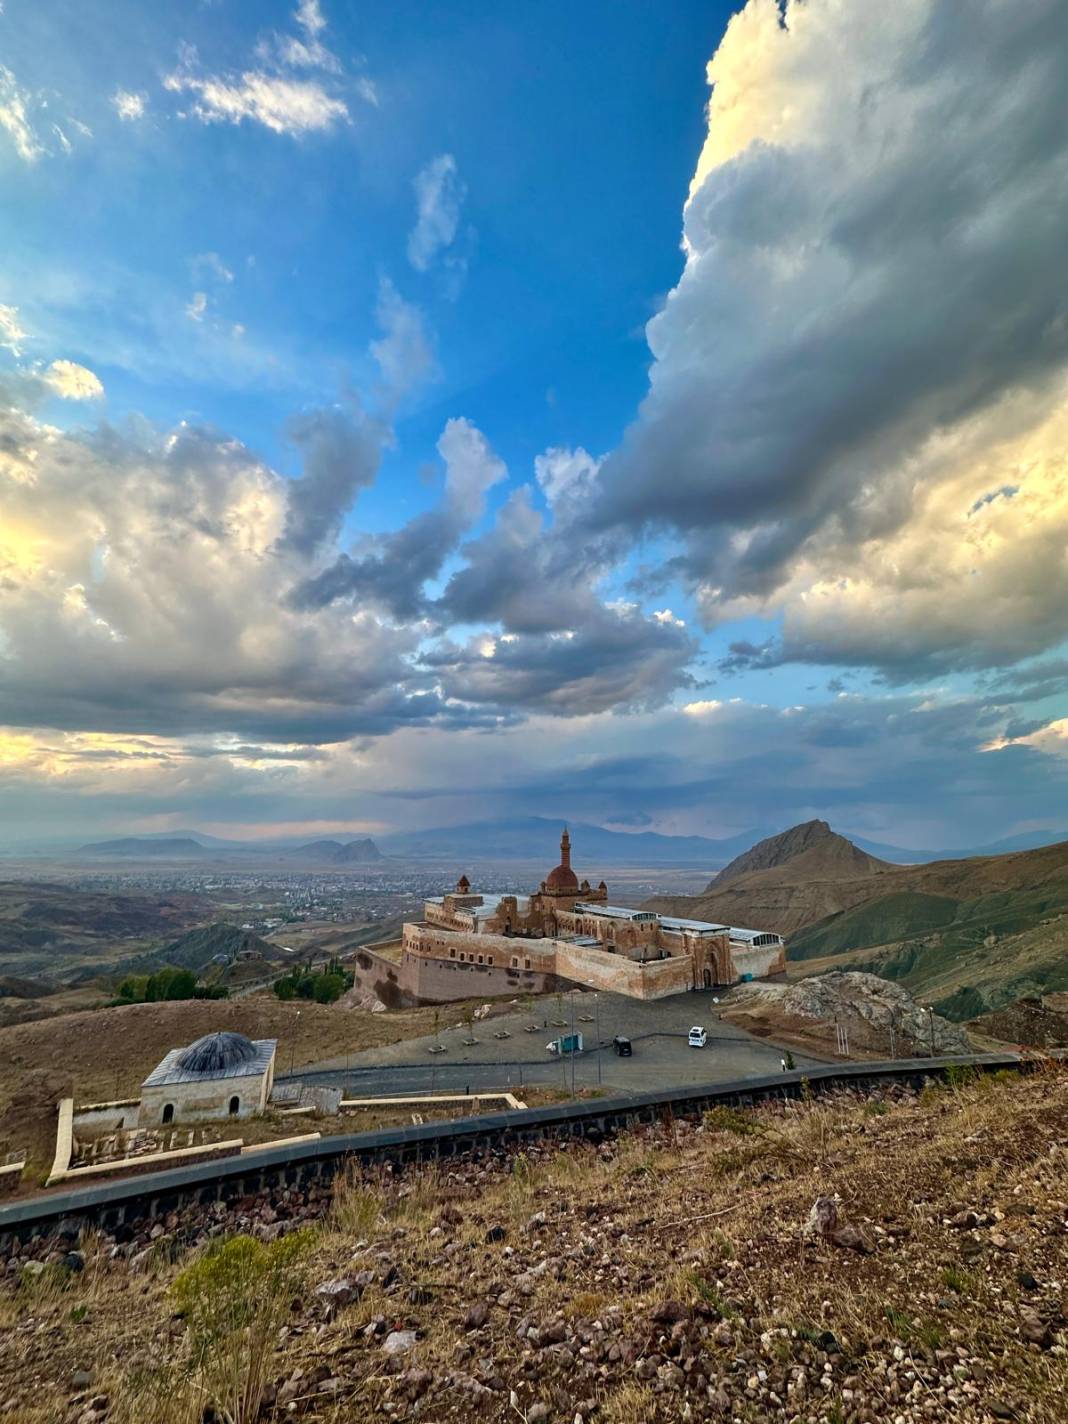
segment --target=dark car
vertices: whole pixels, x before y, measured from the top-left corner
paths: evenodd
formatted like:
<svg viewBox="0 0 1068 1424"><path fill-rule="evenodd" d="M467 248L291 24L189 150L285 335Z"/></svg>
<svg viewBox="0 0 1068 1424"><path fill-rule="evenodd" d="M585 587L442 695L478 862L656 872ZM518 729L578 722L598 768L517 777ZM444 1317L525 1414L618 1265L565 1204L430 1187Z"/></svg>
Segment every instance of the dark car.
<svg viewBox="0 0 1068 1424"><path fill-rule="evenodd" d="M616 1036L613 1040L613 1047L617 1056L632 1056L633 1050L631 1041L627 1038L622 1036Z"/></svg>

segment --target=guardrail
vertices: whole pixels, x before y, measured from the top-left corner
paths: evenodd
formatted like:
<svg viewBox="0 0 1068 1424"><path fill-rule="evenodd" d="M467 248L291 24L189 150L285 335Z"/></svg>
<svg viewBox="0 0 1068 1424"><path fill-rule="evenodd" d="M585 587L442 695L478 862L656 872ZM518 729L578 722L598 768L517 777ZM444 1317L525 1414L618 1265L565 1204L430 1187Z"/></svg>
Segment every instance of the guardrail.
<svg viewBox="0 0 1068 1424"><path fill-rule="evenodd" d="M886 1082L922 1083L925 1078L944 1075L950 1067L973 1067L981 1071L1023 1068L1028 1060L1015 1052L836 1065L587 1101L582 1100L442 1122L323 1137L313 1142L258 1146L240 1155L73 1191L42 1194L0 1208L0 1242L52 1232L65 1223L94 1223L108 1229L125 1221L161 1215L182 1206L216 1200L232 1200L273 1187L299 1187L334 1176L348 1161L410 1163L511 1148L539 1138L599 1138L632 1124L697 1113L719 1104L745 1107L774 1098L796 1098L837 1088L873 1087Z"/></svg>

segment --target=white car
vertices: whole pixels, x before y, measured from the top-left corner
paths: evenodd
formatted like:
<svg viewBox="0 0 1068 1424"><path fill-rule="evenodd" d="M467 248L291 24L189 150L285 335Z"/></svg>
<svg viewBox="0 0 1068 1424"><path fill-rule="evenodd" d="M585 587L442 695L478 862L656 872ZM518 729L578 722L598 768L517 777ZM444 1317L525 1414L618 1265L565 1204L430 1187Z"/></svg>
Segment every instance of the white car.
<svg viewBox="0 0 1068 1424"><path fill-rule="evenodd" d="M698 1048L705 1048L707 1041L707 1033L704 1027L700 1026L695 1026L690 1029L688 1036L688 1046Z"/></svg>

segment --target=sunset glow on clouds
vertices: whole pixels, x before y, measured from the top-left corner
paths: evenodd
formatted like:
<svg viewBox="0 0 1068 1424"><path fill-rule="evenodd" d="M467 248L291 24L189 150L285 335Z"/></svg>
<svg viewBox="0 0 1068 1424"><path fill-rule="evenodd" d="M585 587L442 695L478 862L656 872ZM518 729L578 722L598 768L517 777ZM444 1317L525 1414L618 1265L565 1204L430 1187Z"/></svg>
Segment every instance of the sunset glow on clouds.
<svg viewBox="0 0 1068 1424"><path fill-rule="evenodd" d="M653 828L715 834L814 816L917 846L1057 821L1068 785L1068 314L1062 268L1068 148L1061 112L1068 15L1054 0L982 1L951 13L931 0L902 0L874 23L861 0L752 0L737 14L681 2L660 78L624 83L598 55L607 35L627 53L666 41L663 16L559 12L571 45L549 54L533 14L514 19L547 66L535 96L492 48L437 19L405 50L383 6L352 20L326 0L176 16L152 15L144 52L71 52L58 4L0 14L8 49L0 78L0 175L26 215L26 233L0 264L0 788L17 827L40 837L66 826L410 826L504 814L518 791L527 810L609 821L624 800ZM474 95L444 60L462 40L476 46L491 91ZM59 214L89 191L100 194L76 244ZM564 63L588 46L585 95ZM643 138L626 152L609 141L611 125ZM113 0L115 33L134 0Z"/></svg>

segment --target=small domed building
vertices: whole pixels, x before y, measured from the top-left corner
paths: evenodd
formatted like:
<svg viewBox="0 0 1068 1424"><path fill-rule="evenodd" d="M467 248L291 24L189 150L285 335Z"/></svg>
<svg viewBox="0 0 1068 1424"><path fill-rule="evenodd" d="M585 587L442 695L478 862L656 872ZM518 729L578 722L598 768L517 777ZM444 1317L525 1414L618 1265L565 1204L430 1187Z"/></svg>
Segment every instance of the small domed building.
<svg viewBox="0 0 1068 1424"><path fill-rule="evenodd" d="M237 1032L221 1031L207 1034L186 1047L171 1050L143 1083L137 1125L143 1127L228 1118L243 1119L264 1111L273 1083L277 1039L253 1040Z"/></svg>

